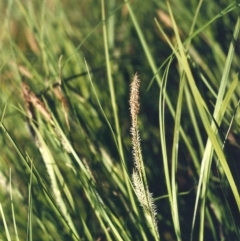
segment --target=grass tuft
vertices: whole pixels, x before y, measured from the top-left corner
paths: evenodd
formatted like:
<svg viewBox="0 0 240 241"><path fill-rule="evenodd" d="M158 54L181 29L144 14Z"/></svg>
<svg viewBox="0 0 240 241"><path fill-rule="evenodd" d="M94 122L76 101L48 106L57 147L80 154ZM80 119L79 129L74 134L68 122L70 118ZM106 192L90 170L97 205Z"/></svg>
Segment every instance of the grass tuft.
<svg viewBox="0 0 240 241"><path fill-rule="evenodd" d="M215 1L127 1L113 0L66 1L60 0L36 1L10 0L0 2L0 135L0 240L39 240L43 241L62 240L109 240L120 240L209 241L240 240L240 173L239 158L240 154L239 81L239 30L240 26L238 1L223 0Z"/></svg>

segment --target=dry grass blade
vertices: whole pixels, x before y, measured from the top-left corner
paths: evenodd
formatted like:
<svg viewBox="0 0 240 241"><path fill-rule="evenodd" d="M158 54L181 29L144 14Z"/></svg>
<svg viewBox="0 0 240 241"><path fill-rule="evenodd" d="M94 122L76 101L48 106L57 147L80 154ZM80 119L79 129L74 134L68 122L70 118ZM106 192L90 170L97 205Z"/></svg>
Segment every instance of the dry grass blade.
<svg viewBox="0 0 240 241"><path fill-rule="evenodd" d="M23 96L27 109L30 120L31 119L36 115L33 112L33 107L43 115L47 122L48 122L52 125L54 125L54 123L52 117L50 113L47 109L43 102L33 93L28 85L23 81L22 82L21 87L23 95Z"/></svg>

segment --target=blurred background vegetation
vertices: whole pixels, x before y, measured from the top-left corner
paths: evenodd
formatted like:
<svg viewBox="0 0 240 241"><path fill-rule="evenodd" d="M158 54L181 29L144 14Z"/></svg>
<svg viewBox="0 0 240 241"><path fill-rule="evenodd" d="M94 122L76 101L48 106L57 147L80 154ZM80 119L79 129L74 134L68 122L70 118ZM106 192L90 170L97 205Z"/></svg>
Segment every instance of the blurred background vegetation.
<svg viewBox="0 0 240 241"><path fill-rule="evenodd" d="M0 144L0 201L4 216L0 222L0 240L10 240L2 220L6 220L10 237L17 237L21 240L31 240L29 233L33 232L33 240L120 240L110 231L109 224L96 210L85 190L81 169L72 153L68 153L59 142L51 126L37 113L38 129L53 157L60 173L57 179L58 186L69 214L79 236L76 238L65 224L52 190L52 180L41 152L29 130L27 122L28 116L21 88L22 78L28 84L37 97L44 102L70 143L74 151L91 175L95 182L94 187L120 235L125 230L121 240L154 240L143 215L140 205L134 196L133 200L138 211L134 211L127 187L134 166L133 161L130 131L131 122L129 110L129 88L133 75L137 72L141 80L139 126L142 151L150 191L156 199L158 224L161 240L177 240L173 225L167 192L159 133L159 84L155 78L157 73L152 69L126 2L118 0L93 1L61 0L36 1L14 0L3 0L0 4L0 67L0 113L1 119ZM210 111L213 112L217 94L227 55L239 13L238 3L230 0L209 1L202 2L194 30L207 26L193 36L189 51L191 68L197 86ZM181 137L179 141L178 166L176 178L180 195L178 200L182 240L190 240L197 185L202 156L207 137L202 122L197 124L202 146L197 137L189 109L189 101L186 97L183 101L181 125L194 153L189 150ZM214 157L209 183L210 197L206 203L208 215L205 224L204 240L238 240L240 236L239 211L216 157ZM173 53L157 26L154 19L158 21L171 41L175 43L175 36L165 1L153 1L134 0L129 3L147 44L160 76L164 75L167 68L163 63ZM237 186L240 186L239 118L238 103L240 90L238 86L233 93L219 130L218 137L222 144L231 125L231 137L226 142L224 151ZM170 2L182 41L188 38L199 1L172 1ZM167 92L173 107L176 108L178 96L180 68L177 60L173 59L168 70ZM175 119L166 105L165 116L167 152L171 158ZM229 80L233 80L239 70L240 41L235 39L235 52L230 71ZM120 151L113 106L117 107L118 118L123 148L123 156ZM115 104L111 96L107 68L111 68L111 76L114 84ZM191 101L196 121L200 118L192 99ZM106 41L110 60L108 64L104 45ZM103 36L103 24L106 24L107 40ZM102 10L103 6L106 12L106 21L103 21ZM193 234L194 240L198 240L197 230ZM18 232L17 236L14 226L15 219ZM124 174L124 162L128 178ZM31 180L31 168L35 170ZM15 218L11 217L14 206ZM104 115L99 105L98 99L103 109ZM69 191L63 192L65 185ZM118 218L119 224L113 217ZM61 87L56 85L61 82ZM233 117L232 127L230 122Z"/></svg>

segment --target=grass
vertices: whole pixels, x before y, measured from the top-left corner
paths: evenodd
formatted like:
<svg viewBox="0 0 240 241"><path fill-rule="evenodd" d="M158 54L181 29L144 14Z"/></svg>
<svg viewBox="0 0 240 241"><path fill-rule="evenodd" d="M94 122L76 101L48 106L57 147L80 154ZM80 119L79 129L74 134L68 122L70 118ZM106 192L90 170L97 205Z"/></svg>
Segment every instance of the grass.
<svg viewBox="0 0 240 241"><path fill-rule="evenodd" d="M240 215L239 130L239 30L239 1L168 1L98 1L67 1L53 0L40 2L12 0L0 2L1 17L0 36L1 59L0 92L0 144L1 148L0 163L0 211L1 215L0 240L166 240L217 241L240 239L239 219Z"/></svg>

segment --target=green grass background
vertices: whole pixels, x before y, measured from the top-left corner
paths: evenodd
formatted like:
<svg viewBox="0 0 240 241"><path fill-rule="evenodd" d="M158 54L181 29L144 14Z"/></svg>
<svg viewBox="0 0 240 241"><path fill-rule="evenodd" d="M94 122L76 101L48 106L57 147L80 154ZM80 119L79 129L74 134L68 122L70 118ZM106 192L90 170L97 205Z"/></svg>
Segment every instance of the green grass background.
<svg viewBox="0 0 240 241"><path fill-rule="evenodd" d="M0 4L0 182L0 240L176 240L240 240L239 214L240 206L240 154L239 129L240 119L238 107L240 90L238 81L240 44L238 37L239 25L239 1L195 1L151 1L136 0L132 1L108 0L97 1L57 0L37 1L3 0ZM136 71L141 81L140 92L140 111L138 119L142 155L149 189L154 199L159 237L152 228L152 220L149 220L134 192L131 177L134 166L130 131L131 121L129 106L130 84ZM38 98L42 100L52 116L55 126L50 125L36 109L36 118L30 121L36 137L31 136L27 122L28 116L21 89L22 78L27 83ZM61 96L56 94L56 90L60 90ZM55 87L61 81L61 86Z"/></svg>

